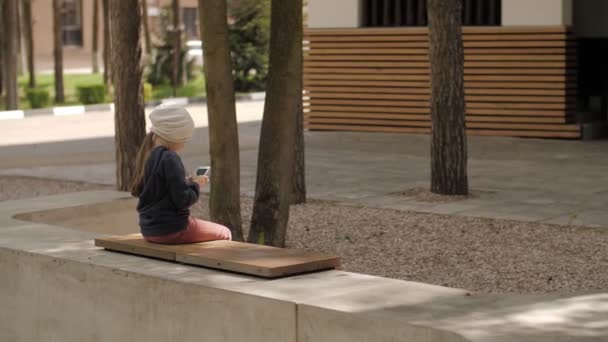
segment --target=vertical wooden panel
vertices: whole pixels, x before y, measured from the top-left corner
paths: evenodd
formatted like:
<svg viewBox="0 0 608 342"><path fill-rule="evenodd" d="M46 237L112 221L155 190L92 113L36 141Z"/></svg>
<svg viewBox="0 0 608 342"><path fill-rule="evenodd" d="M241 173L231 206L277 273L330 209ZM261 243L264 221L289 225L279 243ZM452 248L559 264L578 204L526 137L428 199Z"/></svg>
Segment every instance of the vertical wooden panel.
<svg viewBox="0 0 608 342"><path fill-rule="evenodd" d="M475 24L478 25L485 25L486 23L485 19L486 17L486 13L485 15L487 3L488 0L477 0L473 3L475 3L476 16L475 20Z"/></svg>
<svg viewBox="0 0 608 342"><path fill-rule="evenodd" d="M416 25L416 20L417 14L415 10L415 3L419 0L405 0L405 23L406 26L412 26Z"/></svg>
<svg viewBox="0 0 608 342"><path fill-rule="evenodd" d="M378 26L379 22L378 21L379 16L378 13L379 7L378 9L381 0L370 0L371 13L370 18L371 16L370 24L373 28L374 27Z"/></svg>
<svg viewBox="0 0 608 342"><path fill-rule="evenodd" d="M392 0L383 0L383 12L382 25L380 26L392 26L391 13L391 6Z"/></svg>
<svg viewBox="0 0 608 342"><path fill-rule="evenodd" d="M403 5L402 7L403 1L401 0L395 0L395 26L403 26L404 22L403 17Z"/></svg>
<svg viewBox="0 0 608 342"><path fill-rule="evenodd" d="M427 24L427 11L426 0L418 0L417 7L418 16L417 21L417 26L426 26Z"/></svg>
<svg viewBox="0 0 608 342"><path fill-rule="evenodd" d="M469 26L467 25L472 25L473 11L473 1L471 0L464 0L463 7L463 24Z"/></svg>

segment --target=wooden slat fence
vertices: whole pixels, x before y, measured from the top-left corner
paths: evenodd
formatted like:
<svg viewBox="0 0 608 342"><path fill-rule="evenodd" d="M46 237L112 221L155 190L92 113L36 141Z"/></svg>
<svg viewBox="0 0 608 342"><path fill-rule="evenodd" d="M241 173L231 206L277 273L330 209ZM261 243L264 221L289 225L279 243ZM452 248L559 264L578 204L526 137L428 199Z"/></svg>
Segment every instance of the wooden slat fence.
<svg viewBox="0 0 608 342"><path fill-rule="evenodd" d="M368 28L364 29L308 29L305 36L304 83L305 128L316 130L428 133L430 129L428 34L427 28ZM503 136L562 138L580 138L580 127L572 121L576 103L576 41L567 27L464 27L463 32L465 51L465 86L467 113L468 134Z"/></svg>

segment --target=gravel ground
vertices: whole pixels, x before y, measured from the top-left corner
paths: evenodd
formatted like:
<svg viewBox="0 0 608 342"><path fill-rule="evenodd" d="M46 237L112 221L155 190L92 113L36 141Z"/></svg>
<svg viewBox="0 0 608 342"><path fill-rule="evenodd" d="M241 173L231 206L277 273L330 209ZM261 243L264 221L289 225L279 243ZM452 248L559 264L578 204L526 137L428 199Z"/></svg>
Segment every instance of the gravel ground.
<svg viewBox="0 0 608 342"><path fill-rule="evenodd" d="M558 291L607 290L608 286L608 230L556 226L543 224L406 212L393 210L339 206L329 202L311 201L304 205L292 206L287 246L337 254L342 257L345 270L465 289L485 293L533 293ZM0 201L76 191L111 189L107 186L86 183L68 182L22 177L0 177ZM242 209L246 230L251 217L252 203L251 198L243 198ZM193 213L203 218L208 217L205 200L195 206Z"/></svg>

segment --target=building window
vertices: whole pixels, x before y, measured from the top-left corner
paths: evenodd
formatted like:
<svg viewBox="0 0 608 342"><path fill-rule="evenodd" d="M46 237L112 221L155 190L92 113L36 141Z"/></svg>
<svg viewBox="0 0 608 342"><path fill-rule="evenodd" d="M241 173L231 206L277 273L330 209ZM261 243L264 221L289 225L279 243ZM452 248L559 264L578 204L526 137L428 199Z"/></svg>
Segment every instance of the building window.
<svg viewBox="0 0 608 342"><path fill-rule="evenodd" d="M83 46L82 29L82 0L63 0L61 7L63 21L62 25L63 37L63 45L79 46Z"/></svg>
<svg viewBox="0 0 608 342"><path fill-rule="evenodd" d="M182 14L183 22L186 38L190 40L194 39L198 39L199 35L198 18L198 8L192 8L186 7L182 9Z"/></svg>
<svg viewBox="0 0 608 342"><path fill-rule="evenodd" d="M410 26L424 26L428 25L427 14L426 0L362 0L362 27L387 27ZM502 0L463 0L463 25L468 26L499 26L501 23L501 4Z"/></svg>

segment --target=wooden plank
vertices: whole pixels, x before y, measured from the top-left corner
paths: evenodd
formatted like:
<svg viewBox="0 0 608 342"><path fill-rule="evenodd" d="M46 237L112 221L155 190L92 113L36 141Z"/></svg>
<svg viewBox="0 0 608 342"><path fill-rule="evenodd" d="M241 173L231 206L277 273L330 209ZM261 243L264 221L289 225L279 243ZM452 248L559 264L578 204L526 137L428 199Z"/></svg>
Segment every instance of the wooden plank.
<svg viewBox="0 0 608 342"><path fill-rule="evenodd" d="M191 244L177 245L165 245L149 243L144 240L139 233L134 235L106 237L95 239L95 245L109 250L179 262L194 265L204 266L217 269L271 278L314 271L336 268L340 268L340 258L336 256L306 251L278 248L225 240Z"/></svg>
<svg viewBox="0 0 608 342"><path fill-rule="evenodd" d="M404 57L403 61L393 61L389 62L383 61L363 60L357 61L345 61L347 60L330 62L324 61L315 61L305 60L303 64L304 68L317 68L321 67L342 68L347 68L351 67L360 68L367 68L371 67L376 68L391 68L391 70L395 70L397 68L418 68L428 70L430 65L428 61L424 62L406 61L408 59ZM398 56L389 56L393 58Z"/></svg>
<svg viewBox="0 0 608 342"><path fill-rule="evenodd" d="M316 111L303 114L306 118L317 122L315 118L349 118L372 119L385 119L400 120L423 121L430 121L430 114L391 114L387 113L353 112L322 112ZM546 123L563 124L567 123L566 117L562 116L552 117L539 117L517 116L474 115L467 114L466 118L467 122L493 122L516 123Z"/></svg>
<svg viewBox="0 0 608 342"><path fill-rule="evenodd" d="M473 135L496 136L511 136L538 138L580 138L580 132L549 131L495 130L471 129L467 129L467 134ZM430 133L430 128L398 127L366 126L332 125L322 124L324 125L309 124L307 128L313 130L349 131L375 132L390 133L402 133L425 134Z"/></svg>
<svg viewBox="0 0 608 342"><path fill-rule="evenodd" d="M466 81L485 81L502 82L506 81L513 82L559 82L565 83L570 82L574 82L575 78L571 76L563 75L466 75L466 73L464 77L466 85Z"/></svg>
<svg viewBox="0 0 608 342"><path fill-rule="evenodd" d="M470 47L464 49L466 55L519 55L523 54L534 55L561 55L573 53L574 51L570 49L564 47L560 48L542 48L536 47L514 48L474 48Z"/></svg>
<svg viewBox="0 0 608 342"><path fill-rule="evenodd" d="M202 266L263 277L272 278L323 270L340 268L340 258L319 253L298 250L278 248L274 247L224 240L201 243L189 246L187 250L177 253L176 261L188 264Z"/></svg>
<svg viewBox="0 0 608 342"><path fill-rule="evenodd" d="M362 68L350 68L346 67L342 68L338 67L322 68L304 67L304 73L308 74L320 73L324 74L328 73L335 74L373 74L414 75L428 75L431 71L426 68ZM555 68L553 69L502 69L498 68L494 69L485 69L465 68L464 72L465 76L472 75L518 75L522 76L529 75L575 75L575 70Z"/></svg>
<svg viewBox="0 0 608 342"><path fill-rule="evenodd" d="M411 55L407 54L399 55L356 55L328 55L316 56L312 55L304 57L304 62L321 61L363 61L367 62L372 61L408 61L412 62L417 61L417 62L424 61L428 64L428 57L426 54L420 55Z"/></svg>
<svg viewBox="0 0 608 342"><path fill-rule="evenodd" d="M367 93L339 93L317 92L311 92L309 95L312 101L316 101L316 99L387 99L402 100L429 101L430 99L430 94L393 94Z"/></svg>
<svg viewBox="0 0 608 342"><path fill-rule="evenodd" d="M470 42L464 41L463 44L465 48L490 47L503 47L514 48L529 47L533 48L544 47L549 47L564 48L572 45L572 43L565 41L502 41L480 42L474 41Z"/></svg>
<svg viewBox="0 0 608 342"><path fill-rule="evenodd" d="M390 68L341 68L337 67L331 68L322 68L304 67L304 73L308 75L319 74L324 74L328 73L335 74L346 74L350 75L361 74L384 75L384 74L391 75L425 75L428 79L429 69L427 68L398 68L394 69Z"/></svg>
<svg viewBox="0 0 608 342"><path fill-rule="evenodd" d="M429 81L394 81L378 80L370 81L358 80L354 81L348 80L324 80L308 79L304 81L304 87L321 86L350 86L373 87L377 86L386 87L398 87L421 88L429 88Z"/></svg>
<svg viewBox="0 0 608 342"><path fill-rule="evenodd" d="M477 95L470 95L465 97L466 102L496 102L519 103L566 103L571 100L573 103L575 99L562 96L522 96L504 95L506 96L496 95L483 96Z"/></svg>
<svg viewBox="0 0 608 342"><path fill-rule="evenodd" d="M558 124L545 124L517 123L497 123L469 122L467 119L467 128L473 129L478 128L499 129L522 130L552 131L560 131L577 132L581 129L578 125Z"/></svg>
<svg viewBox="0 0 608 342"><path fill-rule="evenodd" d="M428 107L428 101L400 101L378 100L357 100L323 99L314 99L309 102L314 104L323 105L349 105L353 106L357 105L380 106L391 106L414 107Z"/></svg>
<svg viewBox="0 0 608 342"><path fill-rule="evenodd" d="M465 81L465 89L473 89L477 88L486 89L512 89L517 91L524 89L554 89L565 90L569 88L576 89L576 84L570 84L563 82L506 82L502 81L492 82L470 81Z"/></svg>
<svg viewBox="0 0 608 342"><path fill-rule="evenodd" d="M501 130L467 129L467 134L471 135L490 136L520 137L535 138L563 138L580 139L580 131L578 132L573 131L569 132L559 131L535 131Z"/></svg>
<svg viewBox="0 0 608 342"><path fill-rule="evenodd" d="M304 73L304 80L339 80L337 79L345 80L378 80L387 81L391 80L406 81L424 81L428 82L430 76L426 75L403 75L381 74L383 75L375 74L332 74L328 73L320 74L308 74Z"/></svg>
<svg viewBox="0 0 608 342"><path fill-rule="evenodd" d="M427 83L425 88L401 87L381 87L359 86L355 87L349 86L329 87L323 86L310 86L304 88L311 94L320 93L369 93L378 94L382 93L387 94L430 94L430 90ZM519 90L513 90L517 92Z"/></svg>
<svg viewBox="0 0 608 342"><path fill-rule="evenodd" d="M309 108L311 112L322 111L350 112L359 112L382 113L403 113L426 114L430 114L430 106L422 107L395 107L385 106L381 107L375 106L353 106L343 105L337 106L312 104Z"/></svg>
<svg viewBox="0 0 608 342"><path fill-rule="evenodd" d="M557 103L558 104L552 103L504 103L482 102L467 102L466 104L467 108L485 108L508 109L558 109L567 110L567 104Z"/></svg>
<svg viewBox="0 0 608 342"><path fill-rule="evenodd" d="M176 254L174 249L167 245L160 245L147 242L142 238L141 234L132 234L132 235L104 237L95 239L95 246L104 248L110 250L126 253L172 261L176 260Z"/></svg>
<svg viewBox="0 0 608 342"><path fill-rule="evenodd" d="M396 93L383 94L379 92L352 93L344 92L339 93L329 92L321 92L311 91L308 95L313 102L319 99L353 99L357 100L372 99L405 100L430 101L430 94L418 94ZM519 103L566 103L570 100L573 104L576 99L563 96L519 96L517 95L467 95L465 99L467 102L496 102Z"/></svg>
<svg viewBox="0 0 608 342"><path fill-rule="evenodd" d="M324 36L347 35L424 35L428 34L428 28L424 27L401 27L397 28L392 27L388 28L310 28L305 30L305 36ZM462 29L464 36L472 34L537 34L542 33L547 34L568 33L572 30L566 26L499 26L495 27L487 26L464 26Z"/></svg>
<svg viewBox="0 0 608 342"><path fill-rule="evenodd" d="M428 54L428 44L413 43L407 42L337 42L329 43L325 42L323 43L311 42L304 45L306 47L310 48L310 50L325 48L394 48L398 48L407 49L409 54Z"/></svg>

